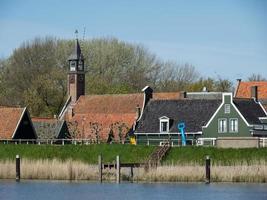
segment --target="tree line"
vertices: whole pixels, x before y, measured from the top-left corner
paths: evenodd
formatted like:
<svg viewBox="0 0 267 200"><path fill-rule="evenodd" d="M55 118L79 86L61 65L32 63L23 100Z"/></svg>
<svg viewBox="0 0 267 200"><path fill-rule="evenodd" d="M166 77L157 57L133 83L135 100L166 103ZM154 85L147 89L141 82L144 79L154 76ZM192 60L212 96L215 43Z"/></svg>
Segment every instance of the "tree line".
<svg viewBox="0 0 267 200"><path fill-rule="evenodd" d="M188 63L180 64L171 61L165 62L141 45L132 44L113 38L102 38L80 41L81 47L85 58L86 74L86 94L101 94L134 93L139 92L144 86L149 85L157 92L188 91L201 91L204 86L210 91L232 91L233 84L230 80L219 77L217 79L201 76L194 66ZM59 113L66 99L67 91L68 56L73 52L74 40L64 40L51 37L44 38L36 38L31 41L24 42L19 48L15 49L10 57L5 59L0 60L0 105L13 105L27 106L33 116L52 116ZM254 74L249 77L250 80L265 80L261 75Z"/></svg>

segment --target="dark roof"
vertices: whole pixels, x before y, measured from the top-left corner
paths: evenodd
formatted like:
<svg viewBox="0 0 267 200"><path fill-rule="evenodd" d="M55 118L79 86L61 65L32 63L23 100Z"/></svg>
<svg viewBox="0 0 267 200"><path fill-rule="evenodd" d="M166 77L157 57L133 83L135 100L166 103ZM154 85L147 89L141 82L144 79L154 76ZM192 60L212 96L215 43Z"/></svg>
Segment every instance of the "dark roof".
<svg viewBox="0 0 267 200"><path fill-rule="evenodd" d="M185 122L186 127L185 132L195 132L202 131L202 126L204 126L212 116L217 109L221 103L221 100L193 99L195 100L154 100L150 101L146 107L140 120L137 125L136 132L141 133L159 133L159 118L163 116L170 118L170 127L169 132L173 133L178 132L177 125L180 122Z"/></svg>
<svg viewBox="0 0 267 200"><path fill-rule="evenodd" d="M244 117L250 125L251 124L261 124L261 122L259 119L259 117L266 117L266 115L262 108L261 107L258 103L256 103L254 99L250 99L234 98L233 102Z"/></svg>
<svg viewBox="0 0 267 200"><path fill-rule="evenodd" d="M81 51L80 45L78 39L76 39L75 44L75 45L74 49L72 53L69 57L68 60L80 60L78 59L82 60L84 59L83 56L83 55Z"/></svg>
<svg viewBox="0 0 267 200"><path fill-rule="evenodd" d="M58 139L63 137L63 138L65 137L61 135L62 129L63 128L65 128L66 123L67 122L58 120L50 121L37 121L33 120L33 124L36 131L36 132L38 139ZM66 134L68 134L67 132Z"/></svg>

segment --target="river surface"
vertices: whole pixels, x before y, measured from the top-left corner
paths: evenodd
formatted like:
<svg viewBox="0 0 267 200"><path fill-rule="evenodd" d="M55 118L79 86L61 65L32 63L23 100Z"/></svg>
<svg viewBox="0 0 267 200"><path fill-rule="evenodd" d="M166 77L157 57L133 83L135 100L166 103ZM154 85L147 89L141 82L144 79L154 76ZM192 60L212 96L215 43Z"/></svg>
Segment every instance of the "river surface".
<svg viewBox="0 0 267 200"><path fill-rule="evenodd" d="M150 199L155 200L170 199L193 200L191 199L204 200L267 200L267 184L255 184L223 183L216 184L214 183L207 185L203 183L132 183L123 183L119 184L111 183L103 183L103 184L88 182L74 182L52 181L22 181L18 183L12 180L0 180L0 199L4 200L79 200L93 199L100 200L127 200Z"/></svg>

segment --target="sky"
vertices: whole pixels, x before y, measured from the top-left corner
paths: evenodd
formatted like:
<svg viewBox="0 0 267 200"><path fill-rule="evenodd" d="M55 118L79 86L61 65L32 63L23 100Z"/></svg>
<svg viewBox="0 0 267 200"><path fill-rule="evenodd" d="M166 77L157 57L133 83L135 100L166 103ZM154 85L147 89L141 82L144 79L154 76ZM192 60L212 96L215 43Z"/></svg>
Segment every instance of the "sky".
<svg viewBox="0 0 267 200"><path fill-rule="evenodd" d="M262 75L267 79L267 0L224 0L218 1L208 0L101 0L0 0L0 58L6 58L11 55L14 49L19 47L25 41L31 40L37 37L53 36L62 39L74 39L76 28L79 32L78 37L88 39L106 37L114 37L124 41L136 44L141 44L151 52L156 54L160 58L166 61L174 61L180 64L188 63L193 65L200 74L206 77L217 77L229 79L233 81L238 78L245 79L253 73Z"/></svg>

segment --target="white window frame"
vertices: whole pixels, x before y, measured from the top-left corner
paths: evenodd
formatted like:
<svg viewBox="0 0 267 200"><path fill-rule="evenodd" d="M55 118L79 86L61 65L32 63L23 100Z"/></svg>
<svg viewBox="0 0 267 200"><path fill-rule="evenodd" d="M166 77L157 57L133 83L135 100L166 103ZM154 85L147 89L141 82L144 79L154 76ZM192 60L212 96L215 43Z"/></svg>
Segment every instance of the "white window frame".
<svg viewBox="0 0 267 200"><path fill-rule="evenodd" d="M159 117L160 125L160 131L159 129L160 133L168 133L169 131L169 118L165 116L164 116L160 118ZM162 123L166 123L167 128L166 126L166 129L168 130L164 131L162 130L163 128Z"/></svg>
<svg viewBox="0 0 267 200"><path fill-rule="evenodd" d="M227 119L225 118L219 118L218 121L218 133L227 133ZM225 126L224 131L221 131L220 126L220 121L221 121L224 120L225 122Z"/></svg>
<svg viewBox="0 0 267 200"><path fill-rule="evenodd" d="M74 60L70 61L70 71L76 71L76 65L77 65L76 61L72 61Z"/></svg>
<svg viewBox="0 0 267 200"><path fill-rule="evenodd" d="M226 114L230 114L231 110L231 105L229 104L225 104L224 107L224 113Z"/></svg>
<svg viewBox="0 0 267 200"><path fill-rule="evenodd" d="M229 121L229 132L232 133L237 133L238 131L238 118L230 118ZM232 127L232 123L231 122L232 120L236 120L236 123L235 128L237 129L233 130Z"/></svg>

